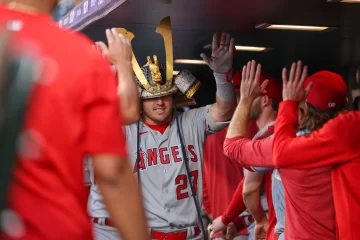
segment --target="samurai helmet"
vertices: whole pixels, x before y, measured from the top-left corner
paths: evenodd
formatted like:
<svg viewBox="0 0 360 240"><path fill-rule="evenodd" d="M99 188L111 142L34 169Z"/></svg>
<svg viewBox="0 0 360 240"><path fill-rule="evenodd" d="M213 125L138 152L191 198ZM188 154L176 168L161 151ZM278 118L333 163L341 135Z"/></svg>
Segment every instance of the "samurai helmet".
<svg viewBox="0 0 360 240"><path fill-rule="evenodd" d="M165 44L166 62L166 66L160 64L157 56L155 54L152 58L148 55L147 59L147 63L141 67L140 67L133 52L132 64L136 77L136 79L141 99L150 99L174 94L177 107L178 106L183 106L196 104L195 100L192 98L201 85L200 81L195 78L189 71L185 70L180 71L174 78L173 73L173 47L172 40L171 21L169 16L161 20L159 27L156 28L156 32L162 35ZM134 34L123 28L118 28L117 31L125 36L131 41L135 36Z"/></svg>

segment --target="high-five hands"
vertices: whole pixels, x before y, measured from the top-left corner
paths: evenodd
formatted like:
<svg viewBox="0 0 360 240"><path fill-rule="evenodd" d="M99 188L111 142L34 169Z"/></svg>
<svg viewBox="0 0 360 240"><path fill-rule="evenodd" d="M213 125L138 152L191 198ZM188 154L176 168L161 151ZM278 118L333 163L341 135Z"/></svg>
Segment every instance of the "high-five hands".
<svg viewBox="0 0 360 240"><path fill-rule="evenodd" d="M234 38L231 38L230 34L226 33L221 33L220 39L220 43L219 45L218 35L215 33L213 37L212 46L212 52L211 57L210 57L203 53L200 55L203 59L213 71L213 72L218 73L228 73L232 68L233 58L234 54L235 40Z"/></svg>
<svg viewBox="0 0 360 240"><path fill-rule="evenodd" d="M313 84L311 83L308 85L306 89L304 89L304 81L306 80L307 76L308 69L307 66L302 67L302 63L303 62L299 61L296 63L292 64L289 76L288 78L287 74L287 70L285 67L282 72L283 86L283 100L293 100L298 102L302 102L306 97L310 91L311 88Z"/></svg>
<svg viewBox="0 0 360 240"><path fill-rule="evenodd" d="M261 85L260 84L261 68L261 64L258 64L253 60L246 63L248 64L243 67L242 73L242 77L240 91L240 95L241 99L251 99L253 100L259 96L263 93L265 93L265 88L268 84L268 80L263 81Z"/></svg>
<svg viewBox="0 0 360 240"><path fill-rule="evenodd" d="M132 54L132 49L130 41L126 37L121 34L119 34L115 28L105 30L108 43L108 47L104 42L95 42L97 48L102 54L104 58L114 65L119 67L119 69L129 66L131 67ZM132 72L132 67L131 70Z"/></svg>

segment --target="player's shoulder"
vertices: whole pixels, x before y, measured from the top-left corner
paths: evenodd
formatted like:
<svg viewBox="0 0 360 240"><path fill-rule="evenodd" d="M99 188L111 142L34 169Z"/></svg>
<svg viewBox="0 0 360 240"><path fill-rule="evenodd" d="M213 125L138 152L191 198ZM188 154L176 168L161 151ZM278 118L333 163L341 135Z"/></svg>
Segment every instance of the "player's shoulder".
<svg viewBox="0 0 360 240"><path fill-rule="evenodd" d="M324 127L333 127L347 125L347 127L351 128L353 124L357 125L360 119L360 111L348 111L338 114L338 116L332 119L327 122Z"/></svg>
<svg viewBox="0 0 360 240"><path fill-rule="evenodd" d="M343 113L339 114L339 116L338 116L341 120L345 120L354 121L358 122L360 118L360 111L350 111Z"/></svg>

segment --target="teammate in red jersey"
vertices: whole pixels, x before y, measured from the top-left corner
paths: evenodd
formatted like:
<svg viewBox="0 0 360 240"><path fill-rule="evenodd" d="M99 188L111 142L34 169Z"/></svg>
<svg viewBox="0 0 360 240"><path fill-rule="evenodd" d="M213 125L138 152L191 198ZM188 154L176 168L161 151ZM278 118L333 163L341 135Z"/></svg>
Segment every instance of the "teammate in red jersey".
<svg viewBox="0 0 360 240"><path fill-rule="evenodd" d="M276 219L273 207L271 191L271 178L272 172L270 171L266 173L254 172L248 172L247 177L247 181L245 185L245 191L247 198L247 203L251 202L250 211L260 213L258 214L254 214L258 220L255 232L257 236L261 226L267 230L269 224L270 228L268 232L273 234L276 223ZM269 78L268 84L266 88L266 94L264 94L263 98L258 97L257 101L252 110L252 118L257 120L257 124L261 129L253 139L259 139L266 138L273 134L273 125L276 118L278 104L281 100L281 87L276 80ZM230 222L238 215L243 212L246 208L244 204L243 193L244 180L239 185L225 213L221 218L215 219L212 225L212 231L217 232ZM260 188L263 184L265 178L266 192L266 199L268 204L269 223L260 203ZM261 80L265 82L266 79L263 75ZM259 201L252 201L258 197ZM228 132L229 135L230 128Z"/></svg>
<svg viewBox="0 0 360 240"><path fill-rule="evenodd" d="M358 174L360 170L360 150L359 146L360 138L360 111L353 111L341 114L329 121L320 129L307 136L296 137L296 130L298 123L298 106L305 98L310 89L304 90L304 79L301 78L302 73L301 62L292 65L289 78L286 75L286 71L284 68L283 77L283 96L284 102L280 104L279 115L275 128L275 133L273 145L273 160L276 167L281 168L308 169L327 166L332 166L332 185L335 209L336 223L338 232L337 239L360 239L360 220L358 216L360 213L360 193L358 186ZM335 98L329 104L336 107L340 106L344 104L344 100ZM322 93L329 94L328 87L325 83L322 87ZM339 87L338 92L343 91L343 87ZM312 98L319 98L315 94ZM325 102L325 107L330 105Z"/></svg>
<svg viewBox="0 0 360 240"><path fill-rule="evenodd" d="M91 46L91 42L79 34L58 28L56 23L50 18L50 13L59 1L29 0L26 1L9 2L5 5L0 5L0 24L7 27L13 34L14 54L30 50L38 73L34 78L34 84L25 119L23 131L20 136L20 145L12 182L9 188L8 209L1 213L3 221L0 239L87 239L92 239L91 223L86 210L87 195L84 187L83 160L85 155L93 156L96 175L107 206L113 217L113 222L126 239L148 239L149 235L146 227L145 216L137 184L126 158L125 141L121 126L123 121L120 114L116 79L109 66ZM132 71L130 63L131 49L123 45L123 71ZM135 225L137 231L132 231Z"/></svg>
<svg viewBox="0 0 360 240"><path fill-rule="evenodd" d="M244 170L242 166L224 156L223 148L227 127L219 132L208 136L204 145L204 158L203 181L203 206L206 212L211 219L215 219L223 214L223 213L230 201L239 183L244 178ZM222 235L223 238L229 239L235 237L234 240L248 240L248 232L246 228L253 222L248 220L249 215L245 218L238 217L234 219L234 223L229 224L227 229ZM237 71L233 76L232 81L237 97L238 101L240 97L240 93L241 71ZM251 139L255 135L258 130L256 125L256 121L250 120L248 126L247 137ZM220 239L221 233L214 234L214 239Z"/></svg>
<svg viewBox="0 0 360 240"><path fill-rule="evenodd" d="M320 239L335 239L335 216L333 198L331 193L331 166L311 169L278 169L273 171L278 172L273 179L273 190L274 204L278 223L280 222L285 228L285 205L286 205L286 238L295 238L301 236L308 239L313 238ZM344 80L337 74L326 71L320 71L307 78L307 84L313 84L313 87L306 99L306 103L298 109L303 113L298 135L305 134L318 129L326 122L345 107L347 90ZM247 118L238 119L239 125L238 131L234 137L226 139L224 146L225 153L229 158L238 160L241 164L255 166L275 167L272 160L272 138L259 141L250 141L245 138L242 132L246 129L246 122ZM247 116L250 110L252 101L255 96L256 91L248 90L253 93L242 99L237 116ZM285 200L286 203L281 209L279 203ZM244 88L254 89L254 86L249 85L245 85Z"/></svg>

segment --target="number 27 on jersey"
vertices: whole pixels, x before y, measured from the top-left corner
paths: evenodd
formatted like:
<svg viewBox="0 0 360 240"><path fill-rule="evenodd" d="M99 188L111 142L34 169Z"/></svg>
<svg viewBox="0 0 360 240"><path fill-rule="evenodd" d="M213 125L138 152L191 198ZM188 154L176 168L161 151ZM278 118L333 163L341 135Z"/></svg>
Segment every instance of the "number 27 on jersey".
<svg viewBox="0 0 360 240"><path fill-rule="evenodd" d="M175 180L175 184L178 186L176 188L177 200L179 200L190 197L189 196L189 191L187 191L188 183L187 175L185 174L181 174L183 175L178 175ZM192 179L191 180L193 184L194 192L196 195L197 191L198 172L198 170L197 170L190 172L190 174Z"/></svg>

